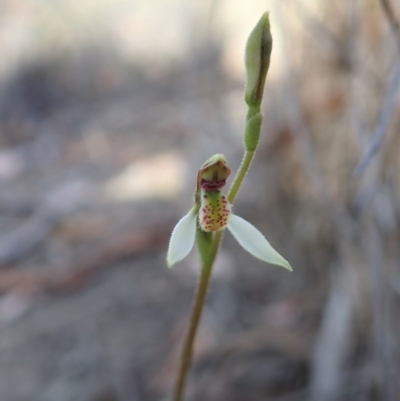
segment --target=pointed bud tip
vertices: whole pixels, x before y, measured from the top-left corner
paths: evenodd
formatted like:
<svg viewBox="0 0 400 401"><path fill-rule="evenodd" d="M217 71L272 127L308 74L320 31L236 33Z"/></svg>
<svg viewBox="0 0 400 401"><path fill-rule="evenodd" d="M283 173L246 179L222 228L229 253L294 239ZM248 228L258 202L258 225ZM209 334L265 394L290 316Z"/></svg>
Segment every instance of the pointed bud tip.
<svg viewBox="0 0 400 401"><path fill-rule="evenodd" d="M272 51L272 37L270 31L269 13L265 12L262 16L251 33L247 41L245 54L246 78L245 101L250 106L255 106L259 107L261 104L266 76L269 68L271 51Z"/></svg>

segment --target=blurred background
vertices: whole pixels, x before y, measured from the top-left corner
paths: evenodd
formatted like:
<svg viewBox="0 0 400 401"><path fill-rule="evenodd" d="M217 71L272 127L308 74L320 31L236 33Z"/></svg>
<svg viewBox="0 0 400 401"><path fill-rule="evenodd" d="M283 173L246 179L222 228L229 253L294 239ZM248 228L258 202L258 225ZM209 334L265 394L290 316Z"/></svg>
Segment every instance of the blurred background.
<svg viewBox="0 0 400 401"><path fill-rule="evenodd" d="M242 157L242 128L246 110L243 99L244 76L243 55L246 38L263 12L269 9L274 45L263 105L265 116L261 141L256 160L235 205L235 212L255 224L294 267L294 273L256 261L227 234L216 266L197 341L186 401L253 401L395 401L400 399L400 8L397 0L353 0L346 2L302 0L203 1L169 0L0 0L0 320L0 401L137 401L169 400L199 269L196 252L171 270L166 269L165 256L171 229L191 205L197 170L212 153L223 152L234 172Z"/></svg>

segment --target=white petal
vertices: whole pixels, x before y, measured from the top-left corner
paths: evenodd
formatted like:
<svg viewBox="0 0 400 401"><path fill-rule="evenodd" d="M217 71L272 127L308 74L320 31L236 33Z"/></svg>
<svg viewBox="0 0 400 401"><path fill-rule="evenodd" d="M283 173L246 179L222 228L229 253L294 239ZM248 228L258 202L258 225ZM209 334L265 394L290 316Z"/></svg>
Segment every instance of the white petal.
<svg viewBox="0 0 400 401"><path fill-rule="evenodd" d="M195 241L196 227L196 219L197 215L192 209L178 222L173 231L170 240L169 247L167 255L167 261L168 267L172 267L176 263L180 261L186 257L189 253L193 247Z"/></svg>
<svg viewBox="0 0 400 401"><path fill-rule="evenodd" d="M228 225L229 230L243 248L255 257L271 264L278 265L292 271L290 264L276 251L272 247L260 231L255 228L255 227L245 220L235 215L231 215Z"/></svg>

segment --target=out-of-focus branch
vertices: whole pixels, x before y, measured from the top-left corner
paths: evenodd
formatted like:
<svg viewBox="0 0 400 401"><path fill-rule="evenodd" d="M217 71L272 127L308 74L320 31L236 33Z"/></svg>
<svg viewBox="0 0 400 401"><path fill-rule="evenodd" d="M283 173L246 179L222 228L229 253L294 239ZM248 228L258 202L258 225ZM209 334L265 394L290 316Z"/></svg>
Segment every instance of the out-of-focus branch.
<svg viewBox="0 0 400 401"><path fill-rule="evenodd" d="M352 70L352 53L348 51L348 47L346 43L329 30L324 22L320 20L315 16L307 8L304 1L290 0L290 4L295 7L298 15L304 25L311 33L310 37L317 47L318 46L323 54L336 55L336 59L341 62L341 64L344 68ZM360 82L372 82L375 86L380 87L382 83L380 78L373 69L371 69L368 65L364 65L364 68L358 72L355 76Z"/></svg>
<svg viewBox="0 0 400 401"><path fill-rule="evenodd" d="M400 24L395 17L393 9L389 0L381 0L381 4L387 19L393 31L393 32L398 44L399 50L400 52Z"/></svg>
<svg viewBox="0 0 400 401"><path fill-rule="evenodd" d="M354 300L355 296L354 292L358 290L357 285L357 281L354 277L354 270L350 265L345 269L336 269L333 273L331 288L327 302L324 311L321 327L316 337L314 350L311 364L312 368L311 391L311 399L317 401L327 401L336 399L342 388L343 382L343 375L338 370L339 367L345 366L349 358L349 355L354 344L354 323L355 309ZM343 255L345 260L349 261L349 255ZM346 250L342 249L342 252L349 253L349 249Z"/></svg>
<svg viewBox="0 0 400 401"><path fill-rule="evenodd" d="M277 2L275 4L276 15L278 19L281 30L281 34L284 40L282 49L285 59L285 73L286 79L283 86L285 97L285 104L288 121L292 131L295 143L299 150L304 168L310 180L316 199L320 199L321 203L327 204L328 200L321 167L315 156L316 152L308 127L301 109L295 72L293 70L287 46L287 30L284 19L281 3ZM325 35L329 38L332 39L330 35Z"/></svg>
<svg viewBox="0 0 400 401"><path fill-rule="evenodd" d="M357 262L352 255L358 244L352 240L357 239L357 230L348 230L357 224L348 211L338 209L333 200L329 198L329 191L324 189L325 180L321 179L322 173L314 154L312 139L308 131L307 125L301 113L300 103L296 95L295 74L291 69L288 51L284 48L287 61L286 65L289 70L286 89L288 93L286 104L289 120L293 128L306 170L315 188L316 193L321 193L327 211L331 216L337 232L340 255L339 259L340 267L334 273L334 279L330 290L329 297L324 309L322 325L316 339L316 344L312 361L311 398L320 401L333 399L339 395L345 384L343 371L348 363L349 354L353 347L355 336L356 299L358 294L363 295L358 280ZM371 142L367 144L367 153L361 161L360 173L366 168L383 141L394 111L397 95L400 88L400 58L399 60L387 91L380 116ZM356 71L356 51L357 26L351 24L352 30L352 47L348 47L349 54L345 56L345 60L349 60L351 70ZM388 348L381 347L379 351L382 359L379 363L379 367L387 367L386 353ZM392 400L393 391L390 385L382 380L381 389ZM353 24L357 19L357 9L353 8ZM319 39L320 29L311 28L317 32L312 36ZM354 194L354 200L361 196L360 190ZM360 129L365 135L364 126L360 123ZM371 184L376 192L376 184L374 180ZM281 25L284 30L284 20L281 16ZM277 6L278 16L280 10ZM385 355L381 352L383 348Z"/></svg>
<svg viewBox="0 0 400 401"><path fill-rule="evenodd" d="M370 163L373 157L379 149L383 141L389 125L394 109L395 104L400 87L400 60L399 58L393 77L392 82L390 82L387 97L384 104L379 121L372 139L364 155L354 171L353 176L356 177L360 176Z"/></svg>
<svg viewBox="0 0 400 401"><path fill-rule="evenodd" d="M363 157L354 171L353 176L355 177L360 176L370 163L373 157L379 149L384 139L394 108L397 94L400 88L400 60L399 58L392 81L389 86L387 97L374 135ZM391 4L388 0L381 0L381 4L387 19L392 29L400 50L400 25L395 16Z"/></svg>
<svg viewBox="0 0 400 401"><path fill-rule="evenodd" d="M379 369L377 370L379 383L379 390L381 398L386 401L394 401L398 399L396 380L396 364L393 350L395 341L391 338L390 321L390 304L389 300L390 294L387 283L387 271L384 267L384 253L383 249L382 238L379 232L374 217L367 222L365 233L363 240L366 254L368 256L371 278L372 290L371 305L373 313L373 327L376 363Z"/></svg>

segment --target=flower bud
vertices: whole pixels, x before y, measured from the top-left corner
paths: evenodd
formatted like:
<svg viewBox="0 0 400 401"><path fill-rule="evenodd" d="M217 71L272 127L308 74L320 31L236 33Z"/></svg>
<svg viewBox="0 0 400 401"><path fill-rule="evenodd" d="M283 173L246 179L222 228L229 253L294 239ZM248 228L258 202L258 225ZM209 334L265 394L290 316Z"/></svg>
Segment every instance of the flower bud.
<svg viewBox="0 0 400 401"><path fill-rule="evenodd" d="M245 55L246 77L245 100L249 107L260 107L262 99L265 81L269 66L272 47L272 37L270 31L270 27L268 13L265 12L249 36L246 47Z"/></svg>

